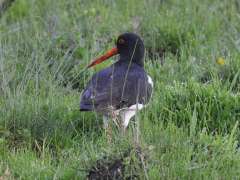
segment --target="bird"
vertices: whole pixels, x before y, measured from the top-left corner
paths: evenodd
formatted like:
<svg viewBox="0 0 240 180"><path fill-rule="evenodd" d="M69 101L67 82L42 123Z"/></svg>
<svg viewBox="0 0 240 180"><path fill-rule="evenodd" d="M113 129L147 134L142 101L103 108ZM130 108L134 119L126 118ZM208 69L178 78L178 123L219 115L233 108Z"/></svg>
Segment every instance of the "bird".
<svg viewBox="0 0 240 180"><path fill-rule="evenodd" d="M145 49L143 41L139 35L129 32L119 35L115 43L115 47L111 49L101 56L90 63L86 68L90 68L106 60L115 55L120 55L117 61L108 67L101 70L92 76L90 80L87 84L81 95L80 106L80 111L94 111L103 116L103 126L106 130L109 126L109 121L113 120L118 127L124 131L127 128L131 118L135 116L135 114L146 106L150 101L153 91L153 79L148 75L144 69L144 61Z"/></svg>

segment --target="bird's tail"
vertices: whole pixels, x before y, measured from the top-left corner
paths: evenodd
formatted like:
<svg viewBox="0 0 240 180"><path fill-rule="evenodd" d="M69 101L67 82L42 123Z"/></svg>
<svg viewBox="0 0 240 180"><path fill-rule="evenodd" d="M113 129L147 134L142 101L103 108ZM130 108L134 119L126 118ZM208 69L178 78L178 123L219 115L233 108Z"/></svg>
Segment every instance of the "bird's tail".
<svg viewBox="0 0 240 180"><path fill-rule="evenodd" d="M92 104L88 104L82 103L80 105L80 111L92 111L94 108Z"/></svg>

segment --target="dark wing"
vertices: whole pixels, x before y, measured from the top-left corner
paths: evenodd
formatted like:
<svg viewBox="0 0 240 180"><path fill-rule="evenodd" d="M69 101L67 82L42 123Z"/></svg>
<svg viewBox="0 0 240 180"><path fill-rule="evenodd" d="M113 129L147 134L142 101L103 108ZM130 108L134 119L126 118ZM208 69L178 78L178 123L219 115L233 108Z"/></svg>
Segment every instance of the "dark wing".
<svg viewBox="0 0 240 180"><path fill-rule="evenodd" d="M83 111L90 111L99 108L99 104L100 106L102 103L102 107L109 99L109 84L111 84L111 78L112 72L111 68L106 68L95 74L94 74L92 78L88 83L82 94L80 104L80 110Z"/></svg>
<svg viewBox="0 0 240 180"><path fill-rule="evenodd" d="M80 110L90 110L88 111L94 110L102 112L107 111L110 107L114 109L120 109L124 107L128 107L136 103L145 104L149 101L152 92L152 88L150 84L148 84L148 79L144 69L137 65L133 65L128 69L125 64L120 66L112 66L101 71L95 74L90 81L85 89L82 94L80 105Z"/></svg>

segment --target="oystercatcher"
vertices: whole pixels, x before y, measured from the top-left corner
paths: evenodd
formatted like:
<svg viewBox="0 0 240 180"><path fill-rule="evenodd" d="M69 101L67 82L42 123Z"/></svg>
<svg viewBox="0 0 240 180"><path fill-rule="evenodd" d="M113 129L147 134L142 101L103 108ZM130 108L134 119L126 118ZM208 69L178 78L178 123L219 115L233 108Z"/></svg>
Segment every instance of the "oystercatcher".
<svg viewBox="0 0 240 180"><path fill-rule="evenodd" d="M88 67L89 68L102 62L116 54L120 54L119 60L110 66L94 74L90 81L88 83L82 94L80 104L80 111L95 111L103 115L104 126L106 129L110 118L119 126L125 130L127 127L131 118L149 102L153 89L153 82L150 76L144 71L144 55L145 51L144 44L140 37L136 34L132 33L124 33L119 36L116 42L116 47L115 47L102 56L93 61Z"/></svg>

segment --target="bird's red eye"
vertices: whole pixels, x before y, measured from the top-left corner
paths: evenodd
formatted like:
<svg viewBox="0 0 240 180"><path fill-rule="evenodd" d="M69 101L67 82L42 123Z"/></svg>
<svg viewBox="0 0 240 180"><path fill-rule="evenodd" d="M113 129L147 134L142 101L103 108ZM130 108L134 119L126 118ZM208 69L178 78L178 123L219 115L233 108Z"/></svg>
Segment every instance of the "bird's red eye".
<svg viewBox="0 0 240 180"><path fill-rule="evenodd" d="M125 40L121 38L121 39L118 40L119 45L120 44L124 44L125 42Z"/></svg>

